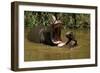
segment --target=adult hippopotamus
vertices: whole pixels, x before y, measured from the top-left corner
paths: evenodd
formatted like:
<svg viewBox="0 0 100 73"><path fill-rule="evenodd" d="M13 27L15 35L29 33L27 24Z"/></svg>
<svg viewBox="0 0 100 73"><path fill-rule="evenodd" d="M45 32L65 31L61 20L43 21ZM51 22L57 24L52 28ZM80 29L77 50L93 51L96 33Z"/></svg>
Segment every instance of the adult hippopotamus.
<svg viewBox="0 0 100 73"><path fill-rule="evenodd" d="M62 43L61 35L62 23L59 19L58 21L55 16L52 16L53 20L54 21L50 24L49 25L49 26L38 25L38 26L32 28L32 29L29 33L28 38L29 40L37 43L42 43L53 46L57 46L58 45L59 47L59 43L61 47L62 45L63 47L64 43Z"/></svg>

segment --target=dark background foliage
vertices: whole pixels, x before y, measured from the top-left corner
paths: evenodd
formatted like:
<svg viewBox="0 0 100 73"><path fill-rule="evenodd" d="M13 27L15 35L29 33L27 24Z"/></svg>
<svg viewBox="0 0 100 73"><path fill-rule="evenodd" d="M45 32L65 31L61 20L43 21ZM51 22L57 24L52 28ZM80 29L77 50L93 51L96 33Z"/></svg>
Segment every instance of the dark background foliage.
<svg viewBox="0 0 100 73"><path fill-rule="evenodd" d="M74 29L89 29L90 27L90 14L76 13L61 13L47 12L39 12L29 11L25 11L24 13L24 17L25 27L30 27L31 28L36 26L39 25L49 26L52 22L52 15L56 15L57 19L61 20L63 25L63 28Z"/></svg>

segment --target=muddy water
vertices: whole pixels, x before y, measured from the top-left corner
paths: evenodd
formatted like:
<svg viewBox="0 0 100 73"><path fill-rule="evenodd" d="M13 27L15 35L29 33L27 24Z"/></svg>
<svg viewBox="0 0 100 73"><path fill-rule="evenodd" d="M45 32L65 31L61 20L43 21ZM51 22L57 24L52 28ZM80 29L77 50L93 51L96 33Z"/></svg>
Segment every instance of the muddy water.
<svg viewBox="0 0 100 73"><path fill-rule="evenodd" d="M89 36L90 38L89 32L77 31L76 33L78 40L79 45L78 46L73 48L69 48L68 46L59 47L55 46L51 46L38 43L35 43L28 40L27 36L30 30L28 29L26 29L24 33L25 33L24 38L24 60L27 61L34 61L49 60L55 60L70 59L79 59L90 58L90 42L89 44L90 39ZM63 36L66 36L63 34L67 31L62 31L62 35L61 36L63 41L64 41L67 39Z"/></svg>

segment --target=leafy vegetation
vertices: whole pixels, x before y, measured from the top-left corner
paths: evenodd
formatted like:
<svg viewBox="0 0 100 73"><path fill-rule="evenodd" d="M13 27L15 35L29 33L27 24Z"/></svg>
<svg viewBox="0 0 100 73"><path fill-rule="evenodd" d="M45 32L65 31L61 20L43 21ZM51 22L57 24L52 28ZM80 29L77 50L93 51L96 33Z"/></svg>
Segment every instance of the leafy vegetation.
<svg viewBox="0 0 100 73"><path fill-rule="evenodd" d="M89 29L90 27L90 14L86 14L78 13L80 14L76 13L60 13L46 12L38 12L26 11L24 12L25 18L24 16L25 22L25 27L30 27L31 28L36 26L39 25L49 26L52 22L52 15L54 15L58 18L57 19L61 20L64 26L63 25L64 28L75 29Z"/></svg>

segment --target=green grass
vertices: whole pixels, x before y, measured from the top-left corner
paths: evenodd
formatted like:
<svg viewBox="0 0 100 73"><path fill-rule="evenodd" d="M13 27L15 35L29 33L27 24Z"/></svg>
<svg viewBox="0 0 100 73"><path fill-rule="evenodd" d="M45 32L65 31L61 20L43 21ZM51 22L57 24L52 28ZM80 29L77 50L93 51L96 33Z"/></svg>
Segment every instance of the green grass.
<svg viewBox="0 0 100 73"><path fill-rule="evenodd" d="M88 31L78 30L73 31L75 32L77 41L78 41L78 46L73 48L70 48L66 45L62 47L52 46L42 44L30 42L26 37L28 32L26 31L25 31L24 46L24 60L27 61L34 61L49 60L55 60L70 59L79 59L90 58L90 32ZM68 30L63 30L62 33L62 40L65 41L66 39L64 34L66 31L70 31Z"/></svg>

